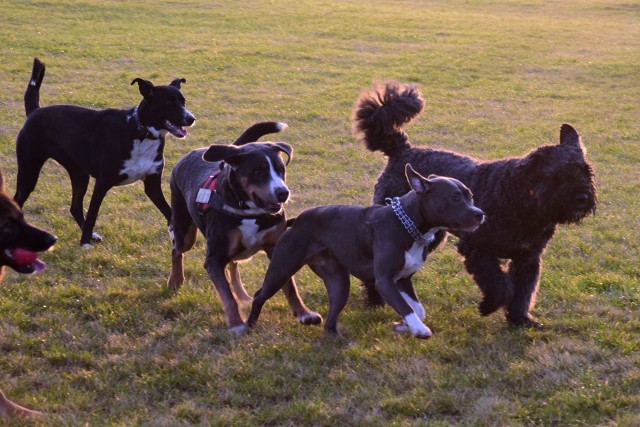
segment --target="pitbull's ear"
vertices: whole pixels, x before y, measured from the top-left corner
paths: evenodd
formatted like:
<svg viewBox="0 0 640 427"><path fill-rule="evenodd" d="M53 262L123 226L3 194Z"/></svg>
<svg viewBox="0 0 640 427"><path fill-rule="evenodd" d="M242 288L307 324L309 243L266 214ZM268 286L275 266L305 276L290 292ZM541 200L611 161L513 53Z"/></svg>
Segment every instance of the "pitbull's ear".
<svg viewBox="0 0 640 427"><path fill-rule="evenodd" d="M154 86L150 81L139 78L135 78L132 82L131 85L138 83L140 94L145 98L149 98L153 97L154 93Z"/></svg>
<svg viewBox="0 0 640 427"><path fill-rule="evenodd" d="M242 150L235 146L231 145L212 145L204 152L202 157L204 161L213 162L231 159L233 156L237 156ZM228 161L229 164L233 162Z"/></svg>
<svg viewBox="0 0 640 427"><path fill-rule="evenodd" d="M410 164L406 164L405 169L405 174L410 187L418 193L424 193L428 192L430 187L431 183L429 179L425 178L414 170Z"/></svg>
<svg viewBox="0 0 640 427"><path fill-rule="evenodd" d="M182 83L186 83L186 79L182 78L175 78L170 84L170 86L176 87L177 89L181 89L181 85Z"/></svg>
<svg viewBox="0 0 640 427"><path fill-rule="evenodd" d="M287 166L292 159L293 155L293 150L292 146L286 143L282 142L273 142L275 143L270 143L277 149L282 152L284 152L287 156L287 160L285 164Z"/></svg>

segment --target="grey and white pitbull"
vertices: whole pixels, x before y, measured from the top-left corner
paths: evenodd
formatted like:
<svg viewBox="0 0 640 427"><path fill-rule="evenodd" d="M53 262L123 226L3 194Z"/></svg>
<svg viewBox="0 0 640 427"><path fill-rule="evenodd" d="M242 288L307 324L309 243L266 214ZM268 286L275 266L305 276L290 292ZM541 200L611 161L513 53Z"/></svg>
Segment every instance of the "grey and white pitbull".
<svg viewBox="0 0 640 427"><path fill-rule="evenodd" d="M262 288L255 294L247 325L252 327L257 321L263 305L304 265L308 265L324 282L329 296L329 309L324 329L330 333L337 334L337 320L348 299L351 274L362 281L373 283L386 302L402 316L404 322L396 327L397 332L410 331L413 336L426 339L433 334L423 322L426 313L417 296L409 278L424 264L429 243L434 239L434 233L441 230L454 230L475 231L485 219L484 213L473 204L471 191L457 179L431 175L426 179L407 164L405 170L406 176L412 190L403 196L389 201L390 206L377 205L366 207L339 205L330 205L309 209L298 216L290 229L283 233L275 247Z"/></svg>

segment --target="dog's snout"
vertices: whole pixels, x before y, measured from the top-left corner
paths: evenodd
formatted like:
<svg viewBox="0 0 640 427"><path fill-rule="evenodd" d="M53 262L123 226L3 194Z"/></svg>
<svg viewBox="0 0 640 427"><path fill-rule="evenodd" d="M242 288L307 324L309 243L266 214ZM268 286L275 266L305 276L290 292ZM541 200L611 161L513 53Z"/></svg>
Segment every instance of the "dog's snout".
<svg viewBox="0 0 640 427"><path fill-rule="evenodd" d="M575 202L577 202L579 204L586 204L589 200L589 195L586 193L580 193L575 196Z"/></svg>
<svg viewBox="0 0 640 427"><path fill-rule="evenodd" d="M483 211L477 208L476 207L474 217L477 222L482 223L485 221L486 217L486 216Z"/></svg>
<svg viewBox="0 0 640 427"><path fill-rule="evenodd" d="M195 118L191 113L187 112L186 113L184 119L185 125L188 126L192 126L194 123L196 119Z"/></svg>
<svg viewBox="0 0 640 427"><path fill-rule="evenodd" d="M278 187L275 191L276 198L278 202L283 203L287 201L290 193L287 188L283 187Z"/></svg>

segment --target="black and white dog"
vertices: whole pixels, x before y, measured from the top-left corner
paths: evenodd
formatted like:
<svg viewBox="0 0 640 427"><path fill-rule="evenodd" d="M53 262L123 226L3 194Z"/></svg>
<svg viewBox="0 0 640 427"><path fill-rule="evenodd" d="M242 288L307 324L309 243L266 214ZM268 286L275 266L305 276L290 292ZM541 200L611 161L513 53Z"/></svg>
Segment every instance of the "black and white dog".
<svg viewBox="0 0 640 427"><path fill-rule="evenodd" d="M18 167L17 190L14 199L21 208L35 187L43 164L51 157L66 169L71 179L72 191L71 214L82 230L81 245L87 249L92 241L101 241L102 237L93 231L100 206L106 194L112 187L129 184L143 179L145 193L170 223L171 210L162 192L161 180L164 164L163 150L167 133L181 139L187 135L186 126L192 126L196 119L185 107L185 99L179 89L185 79L176 79L168 86L155 86L149 81L137 78L130 84L137 83L143 99L138 106L132 109L107 109L98 111L71 105L57 105L39 108L39 91L45 72L45 65L35 57L31 79L24 96L27 119L17 138L16 146ZM95 185L88 210L85 219L83 203L90 177L95 177Z"/></svg>

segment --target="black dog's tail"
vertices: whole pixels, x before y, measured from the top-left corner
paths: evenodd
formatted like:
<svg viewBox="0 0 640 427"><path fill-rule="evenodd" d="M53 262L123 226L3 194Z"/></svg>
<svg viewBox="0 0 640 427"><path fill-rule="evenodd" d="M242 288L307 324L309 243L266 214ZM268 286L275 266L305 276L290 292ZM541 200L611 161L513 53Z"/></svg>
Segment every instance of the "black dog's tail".
<svg viewBox="0 0 640 427"><path fill-rule="evenodd" d="M40 107L39 98L39 90L45 74L45 65L36 57L34 59L32 75L24 95L24 99L26 116L29 116L32 112Z"/></svg>
<svg viewBox="0 0 640 427"><path fill-rule="evenodd" d="M233 145L243 145L248 143L255 142L261 137L265 135L273 133L277 133L289 126L285 123L269 121L270 122L260 122L253 125L248 128L234 141Z"/></svg>
<svg viewBox="0 0 640 427"><path fill-rule="evenodd" d="M424 106L424 101L417 87L413 85L406 85L391 81L376 84L373 90L362 92L355 105L352 120L352 133L371 151L381 151L388 156L400 149L410 146L404 127L420 114Z"/></svg>

